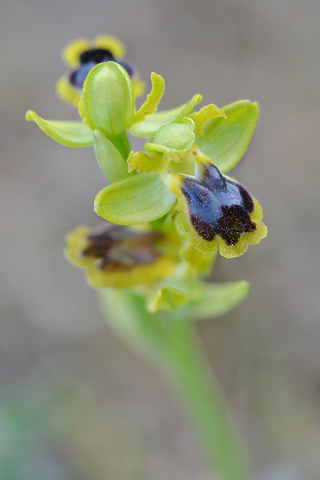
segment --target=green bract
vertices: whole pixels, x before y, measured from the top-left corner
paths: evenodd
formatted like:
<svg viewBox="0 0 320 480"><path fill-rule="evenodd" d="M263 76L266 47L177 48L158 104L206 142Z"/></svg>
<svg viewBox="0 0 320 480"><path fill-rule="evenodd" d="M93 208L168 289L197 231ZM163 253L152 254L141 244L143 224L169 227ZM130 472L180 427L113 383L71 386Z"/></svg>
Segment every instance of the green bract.
<svg viewBox="0 0 320 480"><path fill-rule="evenodd" d="M96 158L99 165L101 169L110 182L113 183L130 177L131 175L128 171L128 167L126 162L118 150L114 145L103 133L98 130L94 130L94 149Z"/></svg>
<svg viewBox="0 0 320 480"><path fill-rule="evenodd" d="M161 217L167 213L172 208L176 201L176 198L162 181L159 175L151 174L141 174L113 184L105 188L96 196L95 201L94 208L97 214L109 221L121 225L137 225L149 222Z"/></svg>
<svg viewBox="0 0 320 480"><path fill-rule="evenodd" d="M247 281L240 281L236 282L215 283L211 284L207 283L203 284L202 295L198 303L190 306L189 314L190 318L195 318L199 320L213 318L226 314L237 306L241 302L245 299L249 292L250 286Z"/></svg>

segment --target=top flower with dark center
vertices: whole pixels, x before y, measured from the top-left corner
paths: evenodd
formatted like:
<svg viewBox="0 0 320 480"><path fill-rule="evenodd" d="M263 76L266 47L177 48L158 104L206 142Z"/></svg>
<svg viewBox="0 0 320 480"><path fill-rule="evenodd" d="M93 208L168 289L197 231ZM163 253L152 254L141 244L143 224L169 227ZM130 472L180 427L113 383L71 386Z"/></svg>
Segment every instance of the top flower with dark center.
<svg viewBox="0 0 320 480"><path fill-rule="evenodd" d="M131 63L123 58L125 54L125 47L119 40L114 37L102 35L95 38L92 43L85 39L78 39L70 43L63 51L63 57L67 65L74 70L66 76L61 77L57 83L57 93L67 102L77 106L80 98L82 86L87 75L94 66L102 62L114 61L120 64L126 70L132 81L134 90L135 97L142 95L144 91L144 82L138 78L138 72L135 66Z"/></svg>
<svg viewBox="0 0 320 480"><path fill-rule="evenodd" d="M80 64L79 68L73 71L70 75L69 79L71 84L75 87L81 89L83 85L85 79L90 70L97 64L102 62L106 62L114 59L112 53L108 50L99 48L101 49L91 49L85 52L80 55Z"/></svg>
<svg viewBox="0 0 320 480"><path fill-rule="evenodd" d="M83 85L85 79L90 70L97 64L102 62L115 61L124 67L131 79L135 74L136 70L134 66L127 61L116 60L112 54L110 50L99 48L95 49L91 49L82 53L80 56L80 64L79 68L73 71L70 75L69 79L71 84L75 87L81 89Z"/></svg>

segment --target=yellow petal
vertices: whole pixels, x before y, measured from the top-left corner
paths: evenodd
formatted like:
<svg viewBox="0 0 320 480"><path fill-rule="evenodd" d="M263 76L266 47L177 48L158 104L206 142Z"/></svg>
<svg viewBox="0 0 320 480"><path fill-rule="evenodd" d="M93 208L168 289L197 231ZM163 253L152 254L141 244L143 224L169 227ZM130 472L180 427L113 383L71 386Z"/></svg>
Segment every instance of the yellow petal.
<svg viewBox="0 0 320 480"><path fill-rule="evenodd" d="M141 151L135 153L131 151L127 161L128 165L128 171L131 172L135 170L139 172L150 173L158 173L160 170L162 160L162 156L154 155L150 156Z"/></svg>
<svg viewBox="0 0 320 480"><path fill-rule="evenodd" d="M151 264L145 265L135 265L132 269L120 270L115 269L106 271L102 270L98 264L94 263L90 265L87 270L87 277L89 284L96 288L106 288L111 286L117 288L128 288L135 285L147 285L171 274L177 264L171 259L167 257L160 257L156 261Z"/></svg>
<svg viewBox="0 0 320 480"><path fill-rule="evenodd" d="M83 252L88 248L89 244L88 237L91 231L89 227L82 225L77 227L74 231L67 233L65 238L66 242L65 254L68 260L72 263L79 267L86 267L95 261L95 257L84 256Z"/></svg>
<svg viewBox="0 0 320 480"><path fill-rule="evenodd" d="M134 95L135 98L138 98L144 94L146 86L145 82L141 79L137 78L133 78L135 79L132 79L132 83L133 87Z"/></svg>
<svg viewBox="0 0 320 480"><path fill-rule="evenodd" d="M63 51L62 54L63 59L68 66L72 68L76 68L80 63L80 55L84 52L90 48L90 43L87 39L83 38L78 38L73 41L66 46Z"/></svg>
<svg viewBox="0 0 320 480"><path fill-rule="evenodd" d="M126 49L124 45L120 40L113 36L107 35L100 35L95 37L92 43L93 43L96 48L100 48L105 49L110 51L114 57L120 59L124 57L126 52Z"/></svg>
<svg viewBox="0 0 320 480"><path fill-rule="evenodd" d="M80 91L72 87L72 86L68 80L63 76L57 81L56 86L56 90L59 97L66 102L71 104L75 107L77 107L80 99Z"/></svg>

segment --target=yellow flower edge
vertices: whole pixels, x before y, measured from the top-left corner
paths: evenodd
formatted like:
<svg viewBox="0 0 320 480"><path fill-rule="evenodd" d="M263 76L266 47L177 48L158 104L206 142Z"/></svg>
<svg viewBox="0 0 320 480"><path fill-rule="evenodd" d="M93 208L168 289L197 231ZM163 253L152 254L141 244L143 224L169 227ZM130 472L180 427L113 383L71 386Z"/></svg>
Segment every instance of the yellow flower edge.
<svg viewBox="0 0 320 480"><path fill-rule="evenodd" d="M99 35L94 38L92 43L94 48L100 48L105 49L110 51L115 58L121 59L125 57L126 51L125 45L117 38L113 36L109 35Z"/></svg>
<svg viewBox="0 0 320 480"><path fill-rule="evenodd" d="M95 257L86 257L82 254L89 246L88 236L92 233L90 228L84 225L80 225L73 231L67 233L65 237L66 244L65 251L66 258L72 263L77 266L82 268L88 266L95 261Z"/></svg>
<svg viewBox="0 0 320 480"><path fill-rule="evenodd" d="M56 83L56 91L58 96L64 101L71 104L75 107L77 107L79 103L81 96L81 92L77 89L72 86L65 76L61 76Z"/></svg>
<svg viewBox="0 0 320 480"><path fill-rule="evenodd" d="M176 266L176 262L169 258L165 257L160 257L152 264L136 266L129 270L117 271L102 271L96 263L92 263L87 269L87 280L90 285L96 288L105 288L109 287L120 288L128 288L137 285L147 285L171 274Z"/></svg>
<svg viewBox="0 0 320 480"><path fill-rule="evenodd" d="M80 54L89 49L91 45L88 39L83 38L79 38L72 41L63 49L62 54L63 59L66 64L71 68L76 68L79 64Z"/></svg>
<svg viewBox="0 0 320 480"><path fill-rule="evenodd" d="M161 253L152 263L144 264L135 263L131 268L121 268L121 266L111 264L105 268L102 268L100 263L102 259L94 256L86 256L84 253L90 246L89 238L92 233L91 229L84 225L80 225L73 231L66 233L66 239L65 256L70 262L78 267L85 269L88 283L95 288L105 288L109 287L120 288L128 288L137 285L148 285L172 274L177 265L178 260L170 250L169 238L159 243L159 250Z"/></svg>

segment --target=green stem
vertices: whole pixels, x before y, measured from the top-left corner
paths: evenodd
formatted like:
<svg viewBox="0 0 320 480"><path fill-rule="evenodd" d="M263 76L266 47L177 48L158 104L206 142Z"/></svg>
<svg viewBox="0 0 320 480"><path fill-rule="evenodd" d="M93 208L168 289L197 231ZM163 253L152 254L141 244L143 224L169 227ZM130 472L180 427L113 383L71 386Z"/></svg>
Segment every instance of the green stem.
<svg viewBox="0 0 320 480"><path fill-rule="evenodd" d="M249 480L250 476L248 466L241 447L236 437L226 413L220 393L209 372L200 347L197 341L192 322L168 318L168 313L164 319L158 315L151 315L146 311L143 299L136 295L118 291L104 291L102 299L106 314L109 322L125 340L141 351L156 363L170 380L203 438L213 465L218 474L220 480Z"/></svg>
<svg viewBox="0 0 320 480"><path fill-rule="evenodd" d="M212 374L208 372L208 367L196 337L193 323L180 320L174 320L172 341L169 348L171 355L167 358L170 362L169 367L173 383L194 422L205 442L209 456L221 480L246 480L250 479L247 463L242 449L229 420L218 387Z"/></svg>

